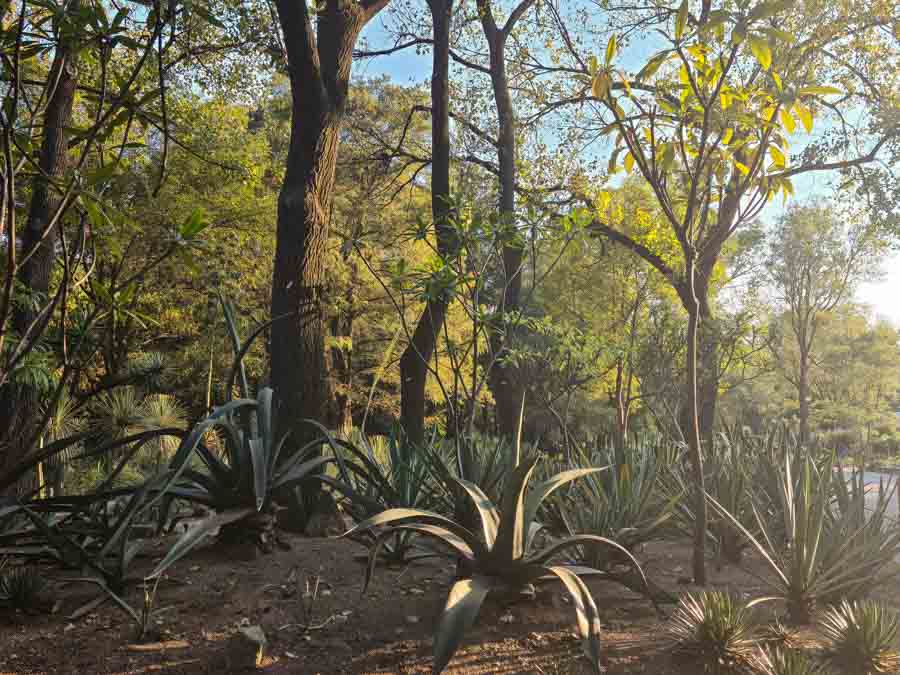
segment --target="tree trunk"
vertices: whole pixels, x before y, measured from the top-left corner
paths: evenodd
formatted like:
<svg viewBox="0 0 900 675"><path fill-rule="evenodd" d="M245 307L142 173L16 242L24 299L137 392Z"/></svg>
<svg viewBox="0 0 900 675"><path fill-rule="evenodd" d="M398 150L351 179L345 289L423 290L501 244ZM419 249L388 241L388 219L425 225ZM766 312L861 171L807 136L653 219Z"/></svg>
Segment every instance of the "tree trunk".
<svg viewBox="0 0 900 675"><path fill-rule="evenodd" d="M516 439L525 388L517 369L503 361L503 353L514 339L513 322L506 320L509 315L519 310L522 284L522 268L524 247L516 227L516 204L515 195L517 179L516 155L517 147L515 131L516 119L506 71L505 52L506 41L515 21L506 24L502 29L497 27L489 0L478 0L478 7L483 29L489 46L491 80L498 120L497 144L499 175L499 215L504 237L502 256L504 279L503 297L496 325L490 334L491 351L497 358L490 374L490 385L496 404L496 414L499 433L508 439ZM523 0L517 11L527 9L528 0Z"/></svg>
<svg viewBox="0 0 900 675"><path fill-rule="evenodd" d="M699 370L698 375L698 410L700 441L711 452L713 451L714 429L719 391L719 372L718 333L714 317L705 294L707 286L703 285L698 293L698 300L700 307L698 338Z"/></svg>
<svg viewBox="0 0 900 675"><path fill-rule="evenodd" d="M326 350L328 291L326 284L327 246L340 130L347 97L355 39L373 12L361 3L329 2L317 18L317 34L315 38L306 3L278 0L277 7L288 57L292 94L291 138L284 181L279 194L271 312L273 318L288 315L274 322L270 334L271 380L277 399L277 422L280 433L291 432L292 446L300 447L317 435L312 426L301 423L304 418L327 418L331 409L331 388L329 378L329 356Z"/></svg>
<svg viewBox="0 0 900 675"><path fill-rule="evenodd" d="M693 572L694 582L699 585L706 585L706 571L705 556L707 521L707 510L705 494L703 459L699 427L697 375L698 367L698 328L700 321L700 305L696 294L694 261L689 258L686 262L686 272L688 287L688 293L687 368L687 413L689 421L687 438L692 466L696 517L695 524L693 555Z"/></svg>
<svg viewBox="0 0 900 675"><path fill-rule="evenodd" d="M432 108L432 215L436 231L437 247L442 256L448 255L454 248L454 236L452 226L453 209L450 188L449 69L450 26L452 15L452 0L431 0L429 4L433 20L433 68L431 88ZM448 298L442 296L429 299L417 323L409 344L401 355L400 364L401 388L401 424L407 437L414 445L424 444L425 392L429 362L433 355L448 307Z"/></svg>
<svg viewBox="0 0 900 675"><path fill-rule="evenodd" d="M60 200L54 193L51 183L62 177L66 167L68 136L77 83L77 53L72 45L62 42L56 53L47 82L57 82L47 106L44 122L42 146L39 161L40 173L34 177L29 213L23 236L23 252L36 251L18 271L18 280L22 288L48 301L52 272L56 257L56 225L50 225ZM41 394L33 388L10 381L4 386L0 395L0 445L6 445L5 457L0 457L0 474L20 461L31 449L26 446L37 431L35 424L40 418ZM15 309L12 318L12 331L21 337L38 315L30 305ZM31 330L39 335L46 328L46 322L43 326Z"/></svg>

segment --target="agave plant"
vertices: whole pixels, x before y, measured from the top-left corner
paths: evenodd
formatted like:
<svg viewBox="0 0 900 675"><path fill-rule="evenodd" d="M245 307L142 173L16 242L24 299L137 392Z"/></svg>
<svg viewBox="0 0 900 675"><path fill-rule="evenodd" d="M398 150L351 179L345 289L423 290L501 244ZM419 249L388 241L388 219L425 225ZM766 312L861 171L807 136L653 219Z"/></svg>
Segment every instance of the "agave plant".
<svg viewBox="0 0 900 675"><path fill-rule="evenodd" d="M360 521L391 508L433 509L438 500L430 464L427 458L428 449L418 447L410 443L401 429L395 429L383 444L378 446L368 437L360 434L356 443L331 437L325 429L321 430L334 447L340 470L340 477L321 476L321 480L346 497L351 513ZM402 563L433 554L415 551L413 532L398 532L392 540L383 543L384 558L391 563ZM367 543L371 543L374 535L370 530L361 533Z"/></svg>
<svg viewBox="0 0 900 675"><path fill-rule="evenodd" d="M278 491L292 488L314 475L334 459L318 454L318 442L302 449L280 462L280 457L285 438L276 441L272 405L273 391L269 388L262 388L255 399L237 399L217 408L204 420L198 423L182 441L170 464L170 476L160 490L166 505L162 510L161 520L174 499L179 498L199 503L211 508L215 513L188 530L174 545L148 578L156 577L172 564L221 528L221 536L253 537L263 548L268 548L274 524L273 509L275 496ZM205 446L203 439L212 428L221 432L225 443L225 457L221 458ZM199 460L204 470L192 468L194 459Z"/></svg>
<svg viewBox="0 0 900 675"><path fill-rule="evenodd" d="M872 601L856 602L843 601L840 605L830 608L821 619L820 629L826 641L825 652L826 661L838 672L850 675L874 675L878 673L894 673L900 664L900 656L896 644L897 633L900 628L900 620L895 613Z"/></svg>
<svg viewBox="0 0 900 675"><path fill-rule="evenodd" d="M695 596L690 594L682 598L667 627L667 634L670 648L675 658L689 664L709 675L735 675L752 671L758 663L758 643L754 636L754 623L751 610L747 605L727 594L716 592L707 592Z"/></svg>
<svg viewBox="0 0 900 675"><path fill-rule="evenodd" d="M879 585L893 568L895 558L900 552L900 530L883 528L877 530L869 529L865 516L861 522L835 525L832 495L831 470L823 471L809 455L800 461L800 474L795 476L793 457L785 455L775 513L782 514L782 521L770 519L754 503L753 510L759 534L755 535L721 504L713 498L709 499L717 513L731 522L759 554L772 573L772 595L761 598L755 602L778 600L786 602L788 620L795 625L810 624L817 605L825 601L857 594Z"/></svg>
<svg viewBox="0 0 900 675"><path fill-rule="evenodd" d="M631 446L618 450L599 451L591 458L582 458L584 465L610 465L608 470L587 475L567 490L556 492L545 504L542 512L555 530L573 535L578 533L600 535L614 540L631 551L648 542L660 537L672 517L676 503L682 495L667 495L662 492L659 480L662 466L655 451L647 452L639 446ZM639 579L635 579L629 561L613 550L582 545L573 550L573 560L590 567L602 570L611 577L641 593L644 585ZM629 569L622 575L613 572L624 563ZM669 599L660 591L654 591L654 597Z"/></svg>
<svg viewBox="0 0 900 675"><path fill-rule="evenodd" d="M768 647L760 651L759 660L759 671L765 675L822 675L824 669L805 652L795 649L788 649L780 647Z"/></svg>
<svg viewBox="0 0 900 675"><path fill-rule="evenodd" d="M464 634L475 622L482 604L490 592L517 589L540 580L555 579L561 580L573 598L577 614L577 625L585 646L585 652L595 667L599 668L600 648L600 621L596 604L581 575L597 572L588 568L553 563L554 559L565 551L578 546L589 545L611 547L631 562L643 578L641 567L626 548L607 538L594 535L581 535L567 538L539 551L531 551L535 533L541 526L534 520L542 501L558 488L576 479L602 469L576 469L557 474L529 491L528 485L539 458L535 457L518 465L506 479L500 507L496 506L481 489L472 483L457 479L459 485L470 498L477 513L481 532L480 536L449 518L430 511L415 509L390 509L361 523L347 535L360 531L377 530L370 553L365 582L366 589L373 574L380 546L400 532L408 531L433 540L465 561L470 575L457 581L451 589L435 633L432 673L441 673L450 661Z"/></svg>

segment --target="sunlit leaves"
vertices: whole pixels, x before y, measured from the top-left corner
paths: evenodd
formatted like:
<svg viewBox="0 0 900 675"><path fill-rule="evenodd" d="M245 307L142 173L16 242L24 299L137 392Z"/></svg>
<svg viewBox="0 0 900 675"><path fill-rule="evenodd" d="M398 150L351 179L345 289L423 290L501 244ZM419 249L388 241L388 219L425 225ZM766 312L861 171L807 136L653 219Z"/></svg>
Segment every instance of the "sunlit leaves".
<svg viewBox="0 0 900 675"><path fill-rule="evenodd" d="M793 108L794 112L800 120L807 133L811 133L813 129L813 115L810 109L800 103L796 103Z"/></svg>
<svg viewBox="0 0 900 675"><path fill-rule="evenodd" d="M592 95L596 98L602 100L606 98L610 91L612 82L608 72L604 70L599 70L594 76L592 80Z"/></svg>
<svg viewBox="0 0 900 675"><path fill-rule="evenodd" d="M783 152L778 148L774 145L770 145L768 149L773 162L776 167L781 168L785 168L786 164L786 158Z"/></svg>
<svg viewBox="0 0 900 675"><path fill-rule="evenodd" d="M616 54L618 49L616 36L612 35L609 39L606 49L605 56L605 63L608 68L610 66Z"/></svg>
<svg viewBox="0 0 900 675"><path fill-rule="evenodd" d="M688 0L683 0L677 12L675 22L675 40L680 41L682 40L687 24L689 7L688 9Z"/></svg>
<svg viewBox="0 0 900 675"><path fill-rule="evenodd" d="M807 86L799 89L798 94L802 96L827 95L839 95L843 93L840 89L830 86Z"/></svg>
<svg viewBox="0 0 900 675"><path fill-rule="evenodd" d="M796 126L796 122L790 112L784 108L779 109L779 116L783 126L791 135L794 131Z"/></svg>
<svg viewBox="0 0 900 675"><path fill-rule="evenodd" d="M665 51L657 54L650 58L637 75L637 79L642 81L647 80L652 77L667 60L671 57L672 53L669 51Z"/></svg>
<svg viewBox="0 0 900 675"><path fill-rule="evenodd" d="M756 36L751 36L748 41L752 53L764 70L770 70L772 63L772 52L770 47L768 41L763 38Z"/></svg>

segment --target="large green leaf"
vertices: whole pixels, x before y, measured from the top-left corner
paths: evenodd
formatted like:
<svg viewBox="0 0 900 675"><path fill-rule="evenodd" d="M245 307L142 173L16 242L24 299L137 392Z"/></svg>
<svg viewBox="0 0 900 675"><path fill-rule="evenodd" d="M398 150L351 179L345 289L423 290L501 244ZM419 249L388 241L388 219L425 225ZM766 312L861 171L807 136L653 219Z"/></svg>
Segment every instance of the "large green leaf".
<svg viewBox="0 0 900 675"><path fill-rule="evenodd" d="M471 498L477 510L481 522L486 545L488 549L492 548L496 540L500 521L500 514L496 507L487 495L476 485L468 481L461 479L456 479L456 481L467 493Z"/></svg>
<svg viewBox="0 0 900 675"><path fill-rule="evenodd" d="M571 595L575 608L578 628L583 641L585 654L589 659L596 670L600 673L601 640L600 642L601 627L598 610L588 587L572 570L564 566L551 566L546 569L561 580Z"/></svg>
<svg viewBox="0 0 900 675"><path fill-rule="evenodd" d="M447 529L459 537L470 547L477 558L486 553L486 548L472 532L450 519L433 512L420 509L400 508L389 509L358 524L341 536L348 537L359 532L382 526L394 526L411 524L420 525L434 525Z"/></svg>
<svg viewBox="0 0 900 675"><path fill-rule="evenodd" d="M491 580L482 576L476 576L472 578L457 581L451 589L439 621L434 640L432 674L437 675L443 672L459 645L465 633L474 623L486 596L493 586Z"/></svg>
<svg viewBox="0 0 900 675"><path fill-rule="evenodd" d="M496 564L501 569L514 561L522 558L524 554L524 547L526 535L525 510L525 496L528 482L538 462L538 457L534 457L529 461L519 466L513 473L508 482L504 487L501 510L501 520L495 544L491 551L492 565Z"/></svg>
<svg viewBox="0 0 900 675"><path fill-rule="evenodd" d="M527 494L524 521L526 526L534 520L542 502L556 490L570 482L585 476L606 470L610 467L601 467L597 468L583 468L564 471L557 474L539 484Z"/></svg>
<svg viewBox="0 0 900 675"><path fill-rule="evenodd" d="M332 457L316 457L314 458L292 466L281 472L273 479L272 484L273 489L290 485L310 476L313 472L334 461Z"/></svg>
<svg viewBox="0 0 900 675"><path fill-rule="evenodd" d="M409 524L391 527L379 533L369 548L369 555L364 584L363 593L367 590L373 576L379 552L382 546L391 538L400 532L406 531L413 532L432 538L454 549L467 560L474 560L474 552L464 540L446 528L423 524Z"/></svg>
<svg viewBox="0 0 900 675"><path fill-rule="evenodd" d="M146 578L151 579L156 578L178 560L190 552L215 532L218 528L254 514L256 510L252 508L234 509L215 514L195 524L175 543L164 558Z"/></svg>

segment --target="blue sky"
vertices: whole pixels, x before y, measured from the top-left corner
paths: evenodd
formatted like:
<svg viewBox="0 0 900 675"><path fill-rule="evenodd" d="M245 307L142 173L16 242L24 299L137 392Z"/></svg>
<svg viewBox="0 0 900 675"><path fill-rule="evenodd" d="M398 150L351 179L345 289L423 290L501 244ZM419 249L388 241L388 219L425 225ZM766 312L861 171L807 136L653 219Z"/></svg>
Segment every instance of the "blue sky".
<svg viewBox="0 0 900 675"><path fill-rule="evenodd" d="M430 53L417 55L413 48L387 56L354 63L354 78L366 79L386 75L399 84L420 84L427 81L430 74L431 60ZM891 320L895 326L900 327L900 252L888 257L883 266L884 274L880 279L863 284L859 288L856 295L857 300L870 306L878 316ZM383 26L386 15L382 15L365 29L363 36L371 46L383 46L386 42ZM801 198L819 193L826 188L826 178L822 176L797 185L797 196ZM777 217L781 209L781 201L776 199L777 205L765 214L767 221Z"/></svg>

